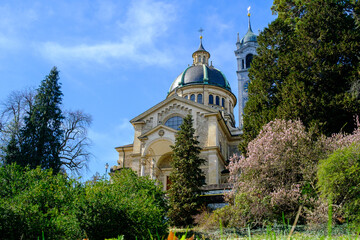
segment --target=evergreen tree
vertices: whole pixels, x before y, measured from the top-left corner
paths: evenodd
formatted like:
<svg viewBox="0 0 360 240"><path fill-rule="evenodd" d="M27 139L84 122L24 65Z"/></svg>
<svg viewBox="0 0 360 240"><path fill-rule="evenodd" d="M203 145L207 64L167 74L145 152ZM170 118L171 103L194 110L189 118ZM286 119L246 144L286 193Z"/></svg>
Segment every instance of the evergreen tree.
<svg viewBox="0 0 360 240"><path fill-rule="evenodd" d="M171 224L175 226L190 226L193 222L193 215L196 214L199 206L199 196L200 192L199 188L203 183L204 176L200 167L205 161L204 159L200 159L199 156L201 149L198 145L199 143L194 135L195 131L192 125L192 116L188 115L183 121L179 131L177 133L174 146L172 146L173 151L172 158L172 171L170 176L171 184L169 191L169 202L170 208L168 214Z"/></svg>
<svg viewBox="0 0 360 240"><path fill-rule="evenodd" d="M262 126L275 118L286 119L300 119L306 127L328 135L340 131L351 132L355 127L353 117L360 112L360 100L351 89L359 78L360 33L355 23L354 14L359 12L359 7L351 1L305 0L296 1L286 0L275 0L273 10L278 14L278 18L270 24L258 37L258 54L253 60L249 74L251 81L249 88L249 100L245 108L243 142L240 146L241 150L245 150L248 143L257 136Z"/></svg>
<svg viewBox="0 0 360 240"><path fill-rule="evenodd" d="M63 133L61 127L63 116L60 107L62 100L62 93L60 89L59 76L59 72L55 66L42 82L40 86L37 90L37 94L35 97L35 102L30 110L29 114L25 119L25 125L21 132L23 141L21 144L21 161L17 163L24 166L28 165L32 170L38 166L44 169L53 169L54 175L60 171L61 163L59 155L59 149Z"/></svg>
<svg viewBox="0 0 360 240"><path fill-rule="evenodd" d="M19 154L20 150L18 144L18 142L14 135L12 135L10 140L9 142L4 150L4 163L5 165L9 165L15 162L19 162Z"/></svg>

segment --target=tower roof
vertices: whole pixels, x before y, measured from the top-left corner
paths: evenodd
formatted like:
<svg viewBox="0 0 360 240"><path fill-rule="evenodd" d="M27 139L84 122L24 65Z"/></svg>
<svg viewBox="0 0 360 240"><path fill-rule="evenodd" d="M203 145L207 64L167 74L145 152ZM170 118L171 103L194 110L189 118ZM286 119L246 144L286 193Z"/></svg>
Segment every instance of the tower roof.
<svg viewBox="0 0 360 240"><path fill-rule="evenodd" d="M248 42L257 42L257 37L253 32L251 27L251 23L250 18L251 15L249 11L250 11L250 6L248 9L248 30L244 37L243 37L240 41L238 36L238 42L242 45Z"/></svg>

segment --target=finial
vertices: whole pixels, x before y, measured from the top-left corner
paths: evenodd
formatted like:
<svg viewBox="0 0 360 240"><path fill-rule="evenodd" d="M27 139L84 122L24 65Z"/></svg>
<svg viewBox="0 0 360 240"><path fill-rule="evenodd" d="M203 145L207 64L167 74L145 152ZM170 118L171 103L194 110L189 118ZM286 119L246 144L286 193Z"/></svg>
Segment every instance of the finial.
<svg viewBox="0 0 360 240"><path fill-rule="evenodd" d="M238 34L237 32L237 42L240 42L239 32Z"/></svg>
<svg viewBox="0 0 360 240"><path fill-rule="evenodd" d="M201 28L197 31L200 32L200 40L202 43L202 37L203 39L202 32L205 30L200 27Z"/></svg>
<svg viewBox="0 0 360 240"><path fill-rule="evenodd" d="M250 11L251 7L250 5L247 9L248 13L249 14L247 14L249 18L250 16Z"/></svg>

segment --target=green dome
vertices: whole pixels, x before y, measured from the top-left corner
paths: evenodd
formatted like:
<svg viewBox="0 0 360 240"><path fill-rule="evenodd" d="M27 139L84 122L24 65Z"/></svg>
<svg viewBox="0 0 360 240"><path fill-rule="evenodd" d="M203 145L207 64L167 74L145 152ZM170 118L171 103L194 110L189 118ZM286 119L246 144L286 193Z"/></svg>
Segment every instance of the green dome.
<svg viewBox="0 0 360 240"><path fill-rule="evenodd" d="M225 89L231 92L231 87L225 76L222 72L215 68L211 66L210 67L204 64L199 65L194 65L189 67L178 76L172 84L169 90L170 93L177 88L180 88L184 86L195 85L211 85L220 87Z"/></svg>

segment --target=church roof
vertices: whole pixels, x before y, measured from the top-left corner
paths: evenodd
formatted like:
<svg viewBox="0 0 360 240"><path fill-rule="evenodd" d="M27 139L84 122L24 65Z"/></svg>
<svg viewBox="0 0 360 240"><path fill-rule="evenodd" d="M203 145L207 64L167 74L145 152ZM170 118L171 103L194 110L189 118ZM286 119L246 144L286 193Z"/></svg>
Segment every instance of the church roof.
<svg viewBox="0 0 360 240"><path fill-rule="evenodd" d="M183 87L183 86L204 84L216 86L224 88L231 92L231 87L224 74L219 70L213 67L203 64L201 65L194 65L189 67L182 72L175 80L170 87L169 92L171 92L177 88Z"/></svg>
<svg viewBox="0 0 360 240"><path fill-rule="evenodd" d="M169 89L169 93L175 90L175 89L190 85L211 85L220 87L225 89L231 92L230 85L225 76L221 71L213 67L211 62L210 66L209 63L210 53L204 49L202 42L202 36L200 36L200 45L198 49L192 54L193 60L193 65L185 69L174 81Z"/></svg>

